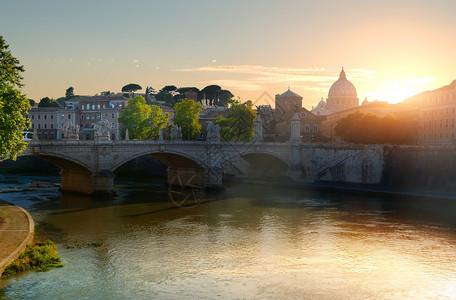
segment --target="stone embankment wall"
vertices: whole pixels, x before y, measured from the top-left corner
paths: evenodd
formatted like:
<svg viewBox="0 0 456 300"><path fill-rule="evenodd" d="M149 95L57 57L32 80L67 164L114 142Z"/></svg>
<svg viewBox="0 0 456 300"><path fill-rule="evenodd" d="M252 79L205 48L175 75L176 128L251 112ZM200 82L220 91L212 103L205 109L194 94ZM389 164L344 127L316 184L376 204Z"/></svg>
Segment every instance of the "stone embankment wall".
<svg viewBox="0 0 456 300"><path fill-rule="evenodd" d="M450 146L436 146L432 147L420 146L384 146L384 164L381 185L390 187L407 188L426 190L432 190L446 192L456 192L456 147Z"/></svg>
<svg viewBox="0 0 456 300"><path fill-rule="evenodd" d="M310 182L330 182L364 184L373 184L393 188L449 192L456 192L456 147L450 146L391 146L387 145L341 146L321 147L303 150L302 155L303 168L302 175L303 180Z"/></svg>
<svg viewBox="0 0 456 300"><path fill-rule="evenodd" d="M382 174L384 162L383 153L383 147L378 145L368 146L361 146L341 145L339 146L324 146L313 148L303 149L301 156L302 166L302 177L305 181L312 182L326 181L339 182L369 184L379 184L382 179Z"/></svg>

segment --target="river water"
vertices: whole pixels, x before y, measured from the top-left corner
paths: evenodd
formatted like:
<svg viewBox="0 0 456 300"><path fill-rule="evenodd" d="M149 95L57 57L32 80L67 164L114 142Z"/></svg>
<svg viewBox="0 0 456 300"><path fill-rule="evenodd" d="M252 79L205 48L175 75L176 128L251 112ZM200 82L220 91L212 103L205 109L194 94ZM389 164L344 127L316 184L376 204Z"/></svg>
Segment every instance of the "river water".
<svg viewBox="0 0 456 300"><path fill-rule="evenodd" d="M65 267L44 272L30 272L0 281L0 299L193 299L198 298L213 299L258 298L283 299L456 299L456 206L452 201L412 197L384 197L362 194L337 193L267 185L229 184L224 191L201 194L199 190L184 201L170 195L161 180L149 181L118 181L116 198L92 200L84 196L61 194L55 187L28 192L0 194L0 199L8 200L29 210L36 222L38 235L48 237L56 242ZM9 186L25 186L32 181L59 181L59 177L48 177L0 175L0 189Z"/></svg>

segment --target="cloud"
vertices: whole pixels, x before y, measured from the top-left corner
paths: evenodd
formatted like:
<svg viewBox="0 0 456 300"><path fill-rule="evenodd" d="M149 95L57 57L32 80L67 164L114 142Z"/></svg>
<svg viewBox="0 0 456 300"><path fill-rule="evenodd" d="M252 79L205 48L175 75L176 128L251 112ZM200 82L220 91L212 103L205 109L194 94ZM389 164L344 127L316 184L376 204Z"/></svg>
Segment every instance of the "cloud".
<svg viewBox="0 0 456 300"><path fill-rule="evenodd" d="M206 72L231 73L252 75L253 76L245 80L258 85L287 83L292 84L299 83L312 82L317 84L322 83L326 85L337 80L337 73L327 71L324 67L304 68L272 67L257 65L212 65L195 68L179 69L175 71L188 72ZM377 73L376 71L361 69L354 69L349 71L350 78L365 81L370 81L375 80Z"/></svg>
<svg viewBox="0 0 456 300"><path fill-rule="evenodd" d="M209 85L216 84L227 88L230 89L235 89L247 91L256 91L264 89L263 85L256 84L247 80L236 80L226 79L223 79L219 80L213 80L200 82L207 85Z"/></svg>
<svg viewBox="0 0 456 300"><path fill-rule="evenodd" d="M428 83L437 80L434 78L428 77L430 78L409 78L404 80L405 82L410 83L416 83L420 84L424 83Z"/></svg>

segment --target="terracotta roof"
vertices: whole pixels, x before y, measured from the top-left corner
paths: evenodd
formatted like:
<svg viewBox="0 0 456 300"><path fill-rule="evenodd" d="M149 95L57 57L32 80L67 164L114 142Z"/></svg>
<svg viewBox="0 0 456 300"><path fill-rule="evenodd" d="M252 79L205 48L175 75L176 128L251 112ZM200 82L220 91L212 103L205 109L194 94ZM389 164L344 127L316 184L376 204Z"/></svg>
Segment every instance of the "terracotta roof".
<svg viewBox="0 0 456 300"><path fill-rule="evenodd" d="M276 98L302 98L301 96L293 92L289 89L287 91L280 95L277 95Z"/></svg>

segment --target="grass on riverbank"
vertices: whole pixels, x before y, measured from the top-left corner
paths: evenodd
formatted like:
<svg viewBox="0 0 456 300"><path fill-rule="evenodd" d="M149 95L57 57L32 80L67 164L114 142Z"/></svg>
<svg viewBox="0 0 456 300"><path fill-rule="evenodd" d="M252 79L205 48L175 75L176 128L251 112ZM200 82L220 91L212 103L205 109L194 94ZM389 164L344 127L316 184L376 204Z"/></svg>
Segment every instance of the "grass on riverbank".
<svg viewBox="0 0 456 300"><path fill-rule="evenodd" d="M61 259L58 255L57 248L53 242L49 240L42 242L38 242L32 246L28 245L27 246L24 252L21 253L17 259L7 266L1 276L1 278L5 278L21 272L29 270L42 271L47 271L54 267L62 267L65 265L61 264Z"/></svg>

